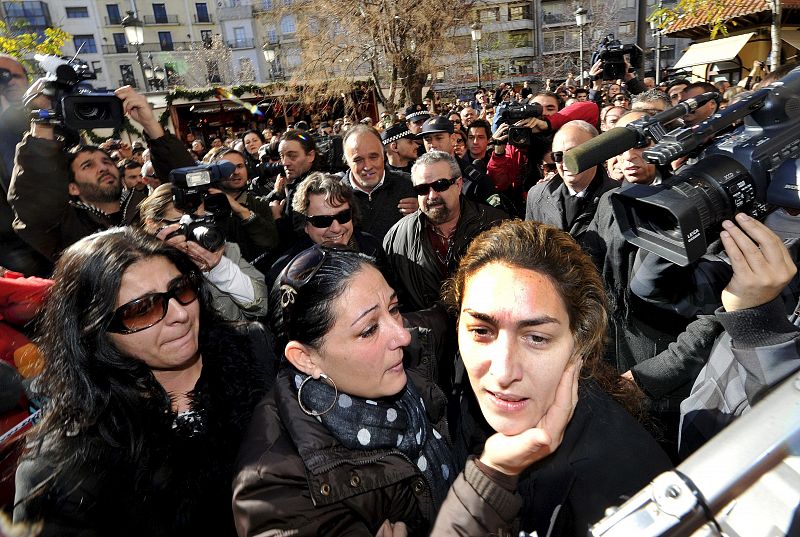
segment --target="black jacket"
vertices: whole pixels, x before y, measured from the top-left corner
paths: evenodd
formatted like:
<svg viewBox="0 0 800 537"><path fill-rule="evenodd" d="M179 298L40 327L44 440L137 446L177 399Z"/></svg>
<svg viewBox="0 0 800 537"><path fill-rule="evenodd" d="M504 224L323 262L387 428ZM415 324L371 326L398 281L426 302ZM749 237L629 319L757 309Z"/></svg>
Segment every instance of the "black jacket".
<svg viewBox="0 0 800 537"><path fill-rule="evenodd" d="M27 133L18 147L17 160L8 195L8 201L17 216L13 226L18 235L52 261L66 248L84 237L117 225L131 224L137 216L136 209L148 191L128 191L122 196L119 213L109 216L94 208L72 199L68 192L68 171L67 156L61 142L36 138Z"/></svg>
<svg viewBox="0 0 800 537"><path fill-rule="evenodd" d="M567 222L564 201L570 194L561 177L556 176L546 182L539 183L532 187L527 195L525 220L541 222L558 228L568 232L577 240L586 231L594 216L601 196L609 190L618 187L619 183L609 178L605 172L602 166L598 166L595 176L588 187L585 198L580 199L579 209L571 222Z"/></svg>
<svg viewBox="0 0 800 537"><path fill-rule="evenodd" d="M355 203L358 212L360 226L362 230L382 240L390 228L403 216L398 209L398 204L401 199L418 197L413 189L410 175L405 173L387 170L384 175L383 183L371 191L369 194L354 186L350 169L344 174L343 181L353 189Z"/></svg>
<svg viewBox="0 0 800 537"><path fill-rule="evenodd" d="M425 235L427 217L420 210L403 218L386 234L383 244L393 273L398 285L397 291L406 312L429 308L440 299L441 284L455 269L469 244L476 235L507 218L505 213L488 205L480 204L461 196L461 214L445 261L447 270L443 272L437 261L436 254Z"/></svg>

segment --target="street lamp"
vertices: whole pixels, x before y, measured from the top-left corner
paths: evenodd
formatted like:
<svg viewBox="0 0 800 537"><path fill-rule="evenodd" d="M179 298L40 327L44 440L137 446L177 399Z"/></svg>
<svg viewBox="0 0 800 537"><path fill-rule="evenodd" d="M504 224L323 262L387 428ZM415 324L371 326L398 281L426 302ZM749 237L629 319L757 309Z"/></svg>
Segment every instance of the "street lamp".
<svg viewBox="0 0 800 537"><path fill-rule="evenodd" d="M145 72L145 68L141 53L141 46L144 41L144 25L135 15L133 11L126 11L127 15L122 19L121 23L128 43L135 47L137 59L143 74L145 86L147 85L148 78Z"/></svg>
<svg viewBox="0 0 800 537"><path fill-rule="evenodd" d="M655 71L655 84L659 85L661 81L661 59L662 33L660 27L661 21L660 17L656 20L650 19L650 26L656 42L655 45L654 55ZM658 6L659 13L662 8L662 1L659 1Z"/></svg>
<svg viewBox="0 0 800 537"><path fill-rule="evenodd" d="M475 44L475 48L477 68L477 74L478 90L481 86L481 74L480 51L479 44L482 37L482 25L478 22L476 22L471 25L471 33L472 39Z"/></svg>
<svg viewBox="0 0 800 537"><path fill-rule="evenodd" d="M575 12L575 18L576 24L579 28L579 69L580 73L579 82L581 88L584 88L584 27L588 21L588 11L582 7L578 7Z"/></svg>
<svg viewBox="0 0 800 537"><path fill-rule="evenodd" d="M276 57L276 52L274 48L269 47L269 45L265 45L263 49L263 56L269 67L270 80L274 82L274 64Z"/></svg>
<svg viewBox="0 0 800 537"><path fill-rule="evenodd" d="M156 90L161 90L164 86L164 81L166 78L166 72L164 68L160 66L156 67L154 62L152 53L148 53L148 57L149 63L145 63L143 67L144 72L149 89Z"/></svg>

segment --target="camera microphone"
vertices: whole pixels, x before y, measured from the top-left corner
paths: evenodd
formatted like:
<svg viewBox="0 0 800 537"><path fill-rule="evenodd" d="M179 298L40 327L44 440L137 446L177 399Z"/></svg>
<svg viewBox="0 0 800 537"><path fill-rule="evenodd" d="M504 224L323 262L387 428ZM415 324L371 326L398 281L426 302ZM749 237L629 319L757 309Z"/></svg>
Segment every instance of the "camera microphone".
<svg viewBox="0 0 800 537"><path fill-rule="evenodd" d="M657 142L666 135L663 125L693 112L708 102L715 101L720 97L718 92L707 92L695 97L687 99L668 109L652 116L646 116L623 127L616 127L564 153L564 161L567 168L574 173L579 173L622 153L627 150L639 146L645 145L648 137ZM662 166L666 162L659 162Z"/></svg>
<svg viewBox="0 0 800 537"><path fill-rule="evenodd" d="M579 173L622 153L627 150L637 146L645 137L634 128L628 126L624 127L615 127L565 152L563 156L565 167L573 173Z"/></svg>

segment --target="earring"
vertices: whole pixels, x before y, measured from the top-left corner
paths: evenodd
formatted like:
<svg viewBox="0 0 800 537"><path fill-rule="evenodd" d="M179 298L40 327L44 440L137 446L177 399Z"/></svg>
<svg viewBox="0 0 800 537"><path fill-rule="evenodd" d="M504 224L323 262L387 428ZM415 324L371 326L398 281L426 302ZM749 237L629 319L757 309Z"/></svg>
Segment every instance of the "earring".
<svg viewBox="0 0 800 537"><path fill-rule="evenodd" d="M309 416L316 417L323 415L330 411L334 406L338 398L338 389L334 381L324 373L320 374L320 379L324 381L329 385L333 387L335 391L334 397L331 403L325 410L320 412L306 408L302 401L301 395L304 385L310 380L316 380L310 375L303 380L298 388L297 400L302 411Z"/></svg>

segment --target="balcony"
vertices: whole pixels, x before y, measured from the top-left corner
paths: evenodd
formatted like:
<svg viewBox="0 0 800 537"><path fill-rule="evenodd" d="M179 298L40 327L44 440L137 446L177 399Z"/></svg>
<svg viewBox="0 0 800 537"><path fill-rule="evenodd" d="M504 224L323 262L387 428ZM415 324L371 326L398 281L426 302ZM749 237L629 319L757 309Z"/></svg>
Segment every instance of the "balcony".
<svg viewBox="0 0 800 537"><path fill-rule="evenodd" d="M142 19L145 25L150 25L164 24L179 25L179 19L177 15L173 14L167 14L158 16L152 15L144 15Z"/></svg>
<svg viewBox="0 0 800 537"><path fill-rule="evenodd" d="M115 17L111 18L107 16L104 17L105 22L105 26L112 26L121 25L121 17Z"/></svg>
<svg viewBox="0 0 800 537"><path fill-rule="evenodd" d="M551 53L560 53L575 52L580 49L580 45L579 40L569 40L559 39L553 40L545 39L543 43L542 53L546 54Z"/></svg>
<svg viewBox="0 0 800 537"><path fill-rule="evenodd" d="M197 14L193 14L193 19L194 23L199 24L214 24L213 17L211 14L205 14L201 15Z"/></svg>
<svg viewBox="0 0 800 537"><path fill-rule="evenodd" d="M254 48L254 38L246 38L245 39L227 40L226 42L229 48L234 49L249 49Z"/></svg>
<svg viewBox="0 0 800 537"><path fill-rule="evenodd" d="M542 15L543 23L547 25L556 24L575 23L575 19L574 15L570 15L559 13L543 13Z"/></svg>
<svg viewBox="0 0 800 537"><path fill-rule="evenodd" d="M192 45L196 48L203 48L203 42L180 42L164 43L163 48L161 43L143 43L140 47L142 53L151 53L167 51L175 51L180 52L192 49ZM129 45L115 45L102 45L102 54L124 54L136 52L136 47Z"/></svg>

